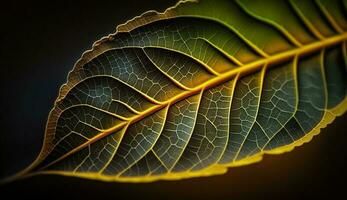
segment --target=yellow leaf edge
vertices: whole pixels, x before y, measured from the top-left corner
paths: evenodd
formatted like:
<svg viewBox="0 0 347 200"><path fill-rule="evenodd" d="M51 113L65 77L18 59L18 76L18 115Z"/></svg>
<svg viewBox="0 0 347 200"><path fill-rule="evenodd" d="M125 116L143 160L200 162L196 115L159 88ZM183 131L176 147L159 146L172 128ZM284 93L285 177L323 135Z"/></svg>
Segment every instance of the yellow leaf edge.
<svg viewBox="0 0 347 200"><path fill-rule="evenodd" d="M46 174L53 175L60 175L74 177L84 178L94 180L99 180L109 182L118 182L141 183L147 183L156 181L161 180L168 180L172 181L197 177L206 177L216 175L221 175L226 173L229 168L242 166L252 164L259 162L263 159L264 155L275 155L284 153L289 152L302 145L311 141L313 137L319 134L322 129L327 127L336 117L340 116L346 112L347 108L347 98L346 96L342 103L332 109L326 110L325 114L319 124L312 130L303 137L295 142L285 146L279 147L273 150L260 152L252 156L235 162L229 165L224 165L216 164L208 168L196 172L188 171L190 172L169 173L161 175L155 176L146 176L127 178L129 177L110 176L110 177L96 173L76 173L57 171L44 171L35 173L30 175Z"/></svg>

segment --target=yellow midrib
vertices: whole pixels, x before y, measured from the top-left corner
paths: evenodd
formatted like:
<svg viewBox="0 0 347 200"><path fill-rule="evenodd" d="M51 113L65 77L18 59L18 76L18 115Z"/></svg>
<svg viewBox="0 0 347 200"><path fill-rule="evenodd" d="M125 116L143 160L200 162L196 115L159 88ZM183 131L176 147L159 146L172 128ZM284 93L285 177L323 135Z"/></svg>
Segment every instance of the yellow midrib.
<svg viewBox="0 0 347 200"><path fill-rule="evenodd" d="M301 55L316 51L323 48L334 45L347 40L347 32L341 34L318 41L310 44L286 51L264 58L258 60L248 64L244 65L220 75L206 82L191 90L183 92L173 98L154 106L131 118L129 121L120 123L115 126L108 129L98 134L86 142L67 153L62 156L56 160L45 166L40 169L46 168L62 160L68 156L82 149L88 145L93 143L109 135L122 128L126 125L130 125L159 110L165 107L173 104L188 97L196 94L205 89L211 88L224 82L229 80L237 74L239 74L243 76L257 70L266 64L275 63L285 60L288 60L296 55ZM270 65L267 67L271 67L275 65Z"/></svg>

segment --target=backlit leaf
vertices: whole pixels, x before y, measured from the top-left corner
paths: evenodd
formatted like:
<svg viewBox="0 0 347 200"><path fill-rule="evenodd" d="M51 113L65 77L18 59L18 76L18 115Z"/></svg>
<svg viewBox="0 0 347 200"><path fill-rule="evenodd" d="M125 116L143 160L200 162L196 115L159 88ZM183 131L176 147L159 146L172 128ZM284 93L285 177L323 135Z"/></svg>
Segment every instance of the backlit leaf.
<svg viewBox="0 0 347 200"><path fill-rule="evenodd" d="M92 50L85 52L69 74L67 83L63 85L48 120L43 148L37 160L18 176L43 173L67 175L101 180L141 182L165 179L177 179L226 173L228 167L244 165L261 160L263 154L276 154L288 151L308 141L337 116L343 114L347 108L347 54L346 50L347 34L346 1L334 0L237 0L200 0L199 2L183 1L162 13L150 11L117 27L117 32L96 42Z"/></svg>

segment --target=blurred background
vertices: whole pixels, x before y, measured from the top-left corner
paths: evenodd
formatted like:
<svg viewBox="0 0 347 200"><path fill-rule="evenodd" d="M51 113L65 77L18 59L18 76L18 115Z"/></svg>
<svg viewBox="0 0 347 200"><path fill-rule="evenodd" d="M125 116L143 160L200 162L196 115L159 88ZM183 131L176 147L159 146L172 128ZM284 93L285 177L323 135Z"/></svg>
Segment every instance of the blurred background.
<svg viewBox="0 0 347 200"><path fill-rule="evenodd" d="M1 60L0 73L1 79L0 130L0 177L6 177L24 168L33 161L41 148L45 126L48 114L58 94L59 87L66 82L66 77L76 61L84 51L90 49L93 42L115 31L116 26L148 10L164 11L168 7L175 4L176 0L154 0L80 1L51 1L39 2L14 0L2 4L1 19ZM276 156L266 156L262 162L247 166L230 169L228 173L224 175L204 178L196 178L179 181L164 181L142 184L110 183L51 175L39 176L17 181L0 187L0 195L57 198L69 197L84 198L149 198L184 199L188 198L205 199L224 197L229 199L252 198L260 199L277 198L330 197L337 195L345 196L347 160L347 136L346 127L347 115L345 114L325 129L309 143L297 148L292 152Z"/></svg>

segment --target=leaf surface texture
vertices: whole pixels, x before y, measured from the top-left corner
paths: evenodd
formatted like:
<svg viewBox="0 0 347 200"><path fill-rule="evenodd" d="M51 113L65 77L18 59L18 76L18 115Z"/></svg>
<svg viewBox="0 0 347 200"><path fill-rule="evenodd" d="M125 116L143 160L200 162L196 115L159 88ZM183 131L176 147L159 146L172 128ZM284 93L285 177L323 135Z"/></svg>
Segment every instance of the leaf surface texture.
<svg viewBox="0 0 347 200"><path fill-rule="evenodd" d="M69 74L67 83L62 86L54 107L49 116L43 149L37 160L32 165L30 171L34 173L51 173L96 179L100 180L142 182L165 179L175 179L222 174L231 166L238 166L259 161L265 153L274 154L285 152L308 141L337 116L343 114L347 108L346 94L347 88L347 59L346 46L347 34L346 1L334 0L294 0L284 1L272 0L258 1L201 0L197 2L183 1L162 13L150 11L117 27L117 32L96 42L92 50L85 52Z"/></svg>

